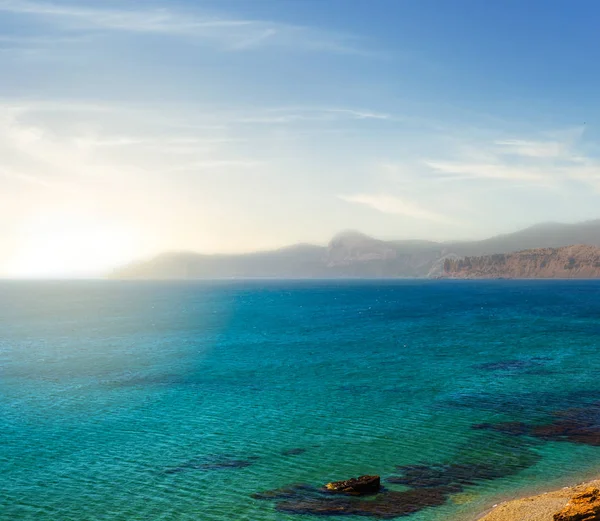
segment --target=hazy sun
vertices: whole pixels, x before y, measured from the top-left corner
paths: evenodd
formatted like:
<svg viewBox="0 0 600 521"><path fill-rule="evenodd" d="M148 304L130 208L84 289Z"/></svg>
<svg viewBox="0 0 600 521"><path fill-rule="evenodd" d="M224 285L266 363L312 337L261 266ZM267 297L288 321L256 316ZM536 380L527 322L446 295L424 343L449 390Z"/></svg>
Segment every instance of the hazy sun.
<svg viewBox="0 0 600 521"><path fill-rule="evenodd" d="M114 267L130 260L135 256L135 244L131 233L115 224L79 215L53 214L41 216L27 223L19 235L17 243L18 247L8 267L8 276L19 277L72 277L101 276Z"/></svg>

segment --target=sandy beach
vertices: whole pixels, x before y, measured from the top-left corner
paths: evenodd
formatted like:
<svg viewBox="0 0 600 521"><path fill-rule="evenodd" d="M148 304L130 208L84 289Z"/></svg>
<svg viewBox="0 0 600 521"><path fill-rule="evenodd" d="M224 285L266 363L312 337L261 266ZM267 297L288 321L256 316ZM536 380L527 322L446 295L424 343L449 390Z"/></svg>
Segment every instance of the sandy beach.
<svg viewBox="0 0 600 521"><path fill-rule="evenodd" d="M553 521L553 515L563 509L572 497L590 487L600 488L600 480L594 480L585 482L569 487L565 487L561 489L541 494L508 501L499 504L478 517L478 521Z"/></svg>

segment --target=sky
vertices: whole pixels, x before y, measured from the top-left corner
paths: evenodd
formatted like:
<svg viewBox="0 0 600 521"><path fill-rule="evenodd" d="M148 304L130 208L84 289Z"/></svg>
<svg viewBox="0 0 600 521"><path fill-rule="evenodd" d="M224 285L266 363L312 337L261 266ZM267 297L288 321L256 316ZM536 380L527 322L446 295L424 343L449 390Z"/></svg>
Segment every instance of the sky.
<svg viewBox="0 0 600 521"><path fill-rule="evenodd" d="M0 0L0 277L97 276L126 263L165 251L242 252L275 248L299 242L324 244L340 230L355 229L382 239L479 239L548 221L576 222L600 217L600 31L600 4L594 0L501 0L143 0Z"/></svg>

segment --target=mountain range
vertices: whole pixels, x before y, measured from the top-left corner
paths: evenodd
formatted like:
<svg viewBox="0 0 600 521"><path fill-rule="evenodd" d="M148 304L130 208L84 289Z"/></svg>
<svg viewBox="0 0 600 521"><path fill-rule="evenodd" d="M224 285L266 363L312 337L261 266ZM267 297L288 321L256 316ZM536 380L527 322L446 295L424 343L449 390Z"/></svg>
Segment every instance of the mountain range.
<svg viewBox="0 0 600 521"><path fill-rule="evenodd" d="M241 254L219 254L211 255L189 252L163 253L149 260L137 262L116 270L109 276L113 278L132 279L202 279L225 278L340 278L344 277L373 278L430 277L444 276L446 262L468 257L476 257L511 253L529 249L558 248L574 245L600 246L600 219L575 224L553 223L540 224L515 232L477 241L437 242L421 240L408 240L386 241L377 239L356 231L346 231L334 236L327 246L300 244L270 251Z"/></svg>

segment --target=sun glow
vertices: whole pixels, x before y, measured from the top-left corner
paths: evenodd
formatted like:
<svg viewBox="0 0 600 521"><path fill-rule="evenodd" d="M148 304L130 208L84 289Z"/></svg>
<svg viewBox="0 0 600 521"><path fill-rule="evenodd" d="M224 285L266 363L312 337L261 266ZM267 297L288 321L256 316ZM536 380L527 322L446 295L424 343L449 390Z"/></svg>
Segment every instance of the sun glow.
<svg viewBox="0 0 600 521"><path fill-rule="evenodd" d="M114 267L127 262L136 256L136 236L116 224L76 214L54 214L49 216L39 216L25 225L19 236L17 250L9 263L7 272L10 277L29 278L95 277L104 275Z"/></svg>

